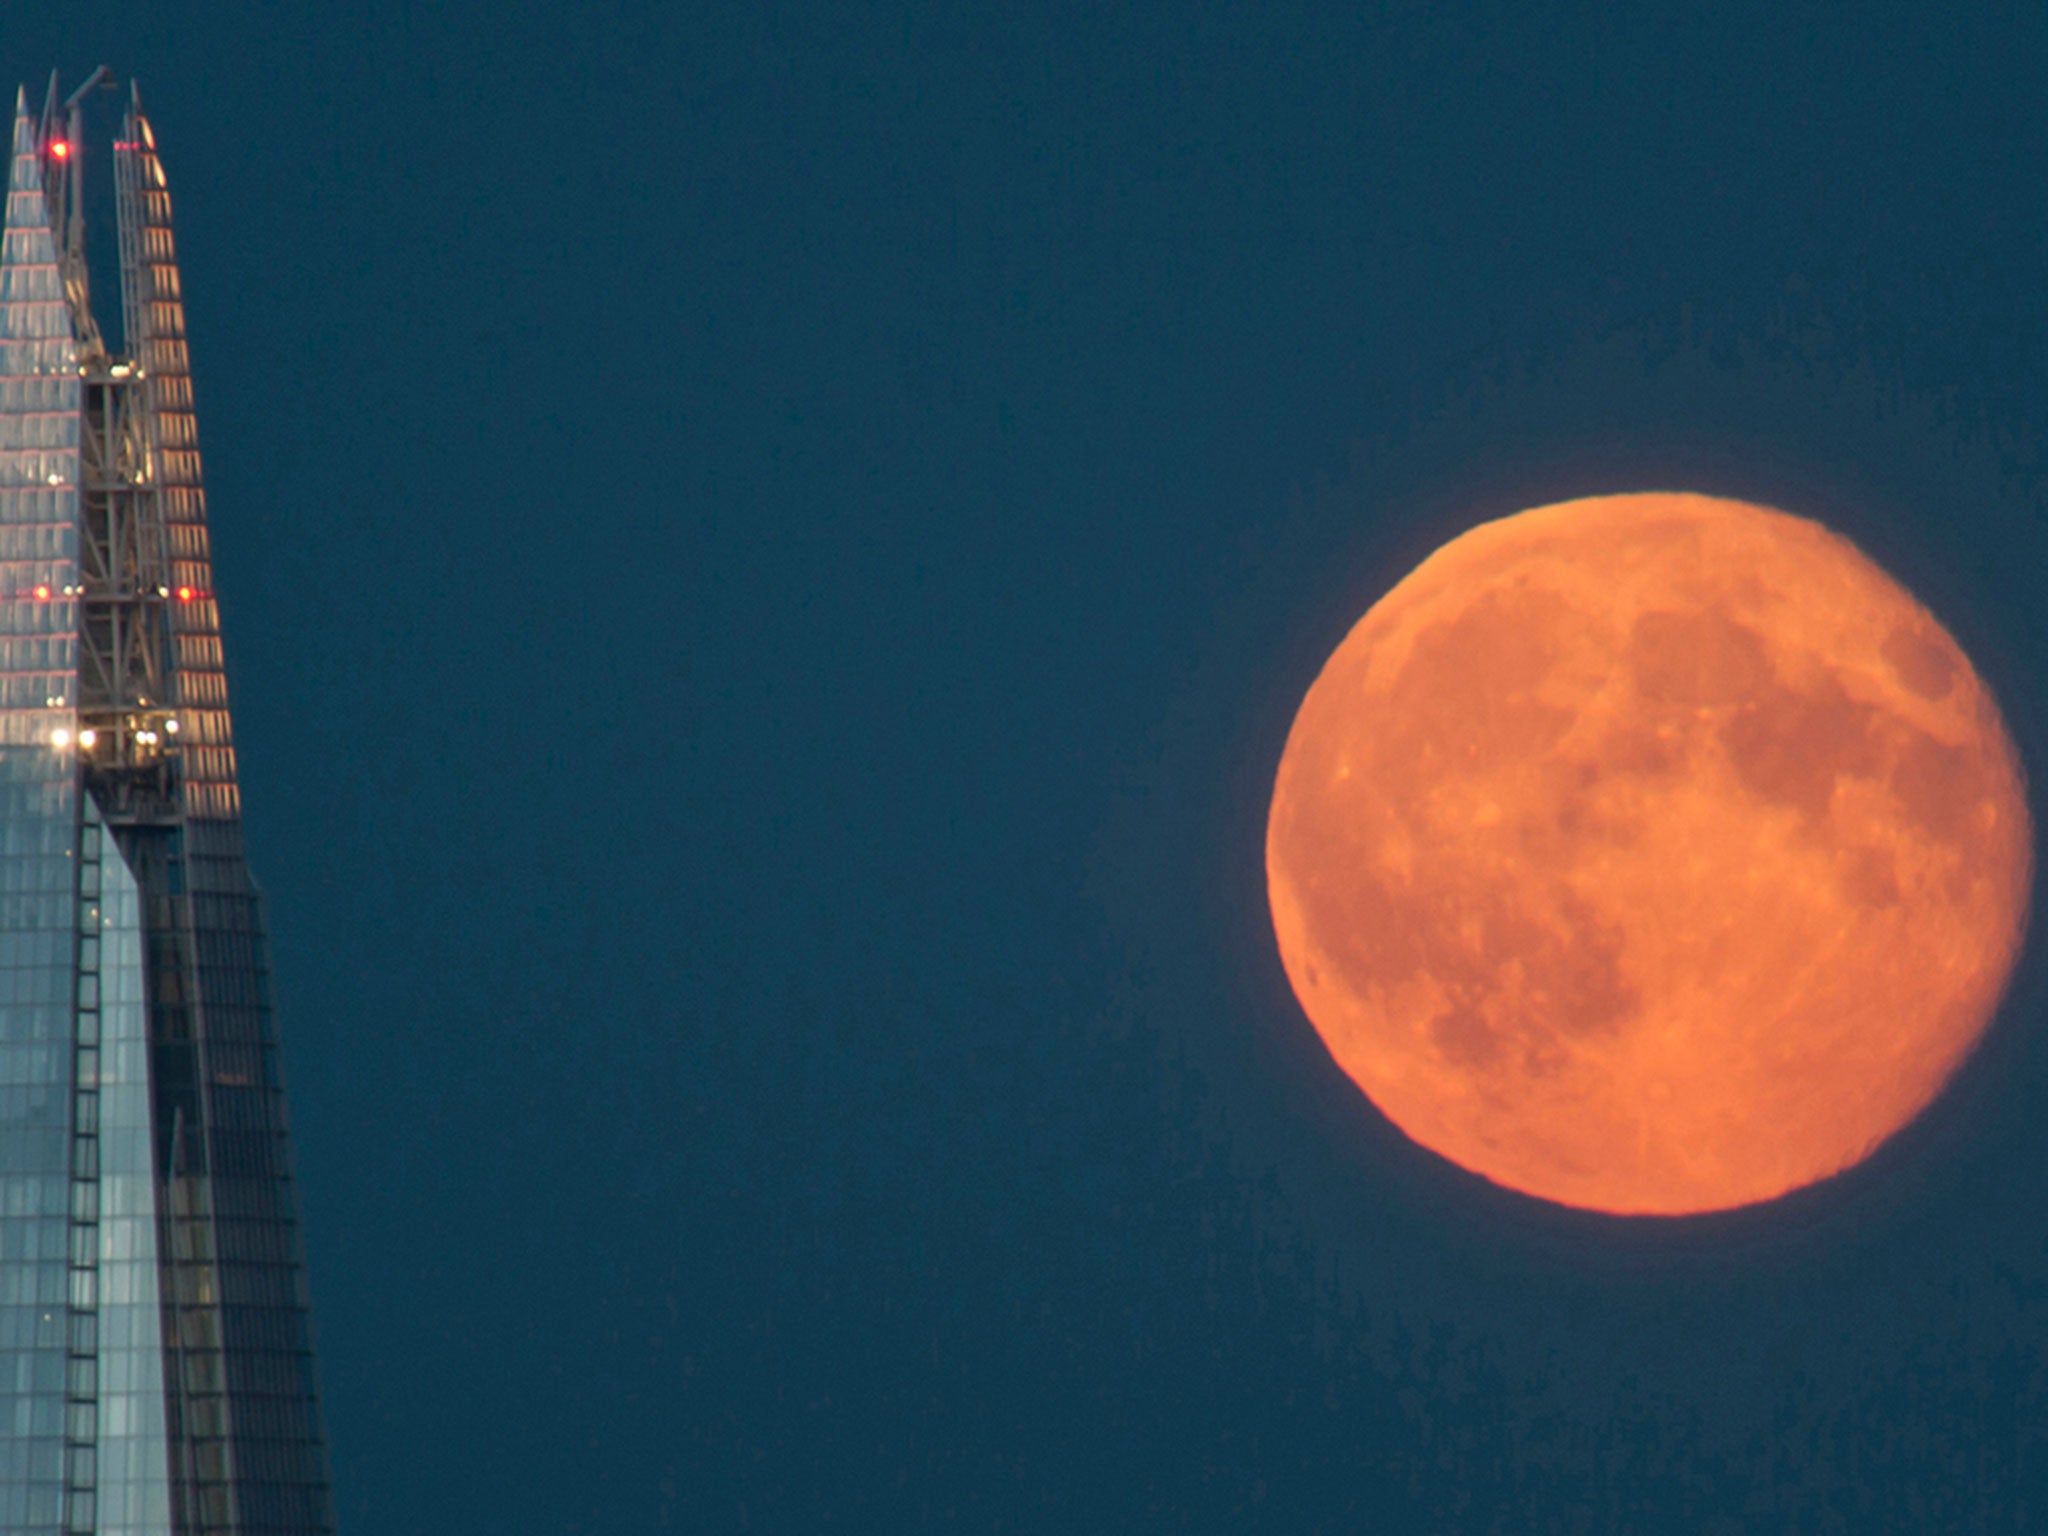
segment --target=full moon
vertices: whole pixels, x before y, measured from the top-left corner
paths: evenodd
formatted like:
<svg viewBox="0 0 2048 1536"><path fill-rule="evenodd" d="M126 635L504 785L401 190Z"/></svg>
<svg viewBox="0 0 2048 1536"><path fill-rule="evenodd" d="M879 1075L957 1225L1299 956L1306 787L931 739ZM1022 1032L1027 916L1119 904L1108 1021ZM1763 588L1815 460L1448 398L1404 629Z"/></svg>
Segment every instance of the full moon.
<svg viewBox="0 0 2048 1536"><path fill-rule="evenodd" d="M1265 842L1268 892L1280 953L1295 995L1340 1069L1412 1140L1494 1183L1564 1205L1628 1214L1693 1214L1765 1201L1854 1166L1931 1102L1983 1034L2005 989L2027 925L2033 838L2020 764L1996 703L1955 641L1915 598L1849 542L1816 523L1756 504L1657 492L1567 501L1478 526L1439 549L1367 611L1331 656L1299 707L1278 768Z"/></svg>

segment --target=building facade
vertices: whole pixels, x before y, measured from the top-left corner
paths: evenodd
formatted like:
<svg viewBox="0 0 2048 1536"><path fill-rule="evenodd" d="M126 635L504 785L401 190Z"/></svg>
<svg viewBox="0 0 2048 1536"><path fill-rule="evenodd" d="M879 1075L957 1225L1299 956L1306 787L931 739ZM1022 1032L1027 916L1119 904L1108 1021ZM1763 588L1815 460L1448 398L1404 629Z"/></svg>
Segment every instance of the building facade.
<svg viewBox="0 0 2048 1536"><path fill-rule="evenodd" d="M0 259L0 1531L38 1536L205 1536L225 1532L301 1536L334 1530L272 1008L261 898L246 869L168 188L153 134L131 87L119 96L103 70L68 98L18 96ZM85 244L88 176L112 166L122 334L113 345L94 316ZM84 142L86 119L119 115L110 150Z"/></svg>

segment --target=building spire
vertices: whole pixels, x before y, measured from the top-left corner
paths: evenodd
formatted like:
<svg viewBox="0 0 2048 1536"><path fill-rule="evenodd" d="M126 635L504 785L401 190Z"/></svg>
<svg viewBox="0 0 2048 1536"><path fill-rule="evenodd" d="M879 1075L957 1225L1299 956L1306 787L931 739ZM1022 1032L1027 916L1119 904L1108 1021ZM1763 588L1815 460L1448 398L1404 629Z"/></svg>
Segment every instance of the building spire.
<svg viewBox="0 0 2048 1536"><path fill-rule="evenodd" d="M33 1094L0 1095L0 1158L10 1193L0 1212L0 1296L58 1298L58 1306L0 1307L0 1458L26 1476L3 1478L38 1530L151 1532L159 1536L331 1536L333 1523L270 995L262 903L246 869L168 185L133 89L111 152L127 330L120 357L99 346L83 279L83 98L108 79L102 71L61 102L54 78L39 114L19 90L0 256L0 966L18 981L0 1014L9 1041L33 1041Z"/></svg>

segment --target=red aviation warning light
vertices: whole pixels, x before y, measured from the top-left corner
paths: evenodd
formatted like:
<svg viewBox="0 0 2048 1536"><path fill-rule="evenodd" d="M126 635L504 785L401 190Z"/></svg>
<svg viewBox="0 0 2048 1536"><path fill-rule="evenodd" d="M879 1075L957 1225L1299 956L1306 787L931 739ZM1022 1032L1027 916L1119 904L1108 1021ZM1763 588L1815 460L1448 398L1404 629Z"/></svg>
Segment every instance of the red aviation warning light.
<svg viewBox="0 0 2048 1536"><path fill-rule="evenodd" d="M49 146L49 152L53 159L63 160L68 158L71 152L71 146L67 140L56 140Z"/></svg>
<svg viewBox="0 0 2048 1536"><path fill-rule="evenodd" d="M197 590L189 586L181 586L176 589L177 600L181 602L191 602L201 595Z"/></svg>
<svg viewBox="0 0 2048 1536"><path fill-rule="evenodd" d="M51 588L46 584L39 584L32 589L32 596L39 601L47 601L51 595Z"/></svg>

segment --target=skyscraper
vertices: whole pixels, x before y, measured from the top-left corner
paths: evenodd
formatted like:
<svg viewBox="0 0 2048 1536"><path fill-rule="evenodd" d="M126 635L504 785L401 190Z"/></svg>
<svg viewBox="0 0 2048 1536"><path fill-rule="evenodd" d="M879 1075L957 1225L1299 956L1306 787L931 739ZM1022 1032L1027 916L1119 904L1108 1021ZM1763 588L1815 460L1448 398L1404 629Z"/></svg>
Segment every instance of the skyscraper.
<svg viewBox="0 0 2048 1536"><path fill-rule="evenodd" d="M152 131L131 86L111 151L122 324L117 348L93 314L86 243L89 172L106 173L82 128L115 90L104 69L62 102L54 78L39 112L18 94L0 270L0 1531L128 1536L331 1532L333 1523L272 1011L262 902L246 868L167 183Z"/></svg>

